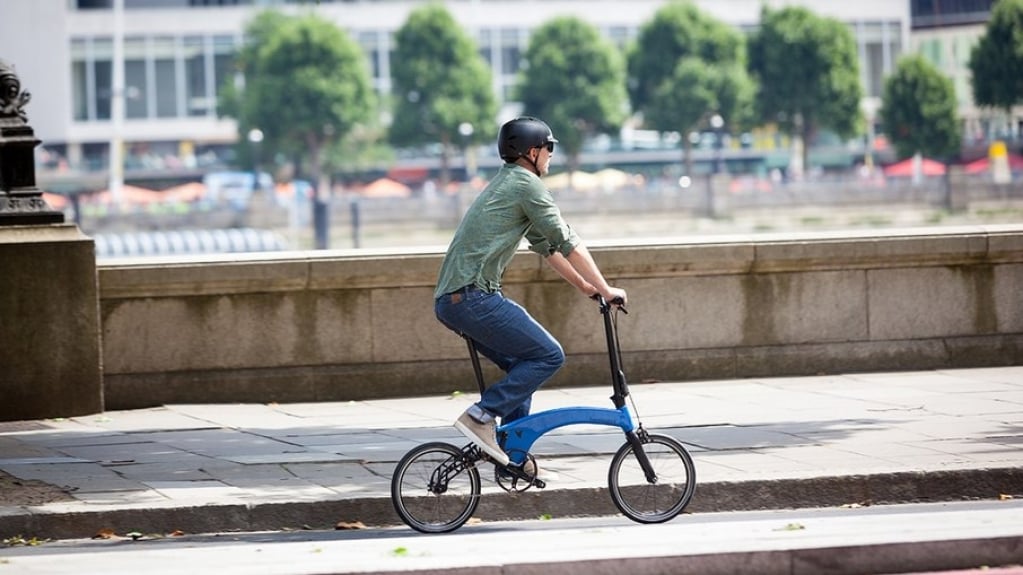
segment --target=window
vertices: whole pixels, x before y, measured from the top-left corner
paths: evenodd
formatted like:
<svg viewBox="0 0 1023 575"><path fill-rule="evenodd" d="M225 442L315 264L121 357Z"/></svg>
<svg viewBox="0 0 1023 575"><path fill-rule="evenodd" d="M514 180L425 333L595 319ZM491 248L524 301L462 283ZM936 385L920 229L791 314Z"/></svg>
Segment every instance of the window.
<svg viewBox="0 0 1023 575"><path fill-rule="evenodd" d="M513 75L517 73L520 68L521 52L519 44L519 34L517 29L502 29L500 36L502 57L501 58L502 66L501 73L507 75Z"/></svg>
<svg viewBox="0 0 1023 575"><path fill-rule="evenodd" d="M89 120L111 120L112 84L112 59L113 47L111 38L92 40L92 62L95 109L94 113L90 112Z"/></svg>
<svg viewBox="0 0 1023 575"><path fill-rule="evenodd" d="M213 50L213 78L209 79L213 87L213 91L208 91L212 98L208 103L207 108L211 114L215 113L216 99L227 81L233 81L235 77L236 39L232 36L214 36L212 40Z"/></svg>
<svg viewBox="0 0 1023 575"><path fill-rule="evenodd" d="M185 94L186 100L185 107L187 116L206 116L211 110L210 96L208 92L206 48L205 38L201 36L186 36L183 40L183 56L185 68Z"/></svg>
<svg viewBox="0 0 1023 575"><path fill-rule="evenodd" d="M155 108L155 116L161 118L174 117L178 116L177 77L176 56L176 43L174 37L154 37L153 42Z"/></svg>
<svg viewBox="0 0 1023 575"><path fill-rule="evenodd" d="M92 100L89 94L90 79L89 66L86 39L72 38L70 51L71 59L72 110L73 119L77 121L84 121L89 119L89 104Z"/></svg>
<svg viewBox="0 0 1023 575"><path fill-rule="evenodd" d="M147 118L148 112L147 57L146 43L143 37L132 37L124 39L125 76L125 118Z"/></svg>

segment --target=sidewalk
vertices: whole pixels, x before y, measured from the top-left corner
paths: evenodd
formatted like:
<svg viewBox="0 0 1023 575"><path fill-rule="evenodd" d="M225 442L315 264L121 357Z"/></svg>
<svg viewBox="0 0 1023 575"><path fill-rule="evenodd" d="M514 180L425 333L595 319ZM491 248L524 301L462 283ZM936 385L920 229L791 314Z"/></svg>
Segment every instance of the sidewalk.
<svg viewBox="0 0 1023 575"><path fill-rule="evenodd" d="M26 493L8 491L0 502L0 538L88 538L107 528L116 533L199 533L234 530L331 529L337 524L392 525L398 522L389 498L390 477L397 459L421 441L466 442L450 423L475 397L474 393L445 396L335 403L200 405L171 405L153 409L111 412L62 420L0 422L0 471L18 479ZM632 395L645 428L679 438L692 450L699 484L689 512L877 504L1023 496L1023 366L994 368L632 385ZM535 444L537 460L560 476L545 489L507 495L493 483L491 468L484 469L484 495L477 515L483 520L616 514L605 487L611 456L624 441L619 431L593 426L562 427ZM608 388L543 389L534 399L534 410L573 405L610 406ZM57 486L62 501L26 505L35 481Z"/></svg>

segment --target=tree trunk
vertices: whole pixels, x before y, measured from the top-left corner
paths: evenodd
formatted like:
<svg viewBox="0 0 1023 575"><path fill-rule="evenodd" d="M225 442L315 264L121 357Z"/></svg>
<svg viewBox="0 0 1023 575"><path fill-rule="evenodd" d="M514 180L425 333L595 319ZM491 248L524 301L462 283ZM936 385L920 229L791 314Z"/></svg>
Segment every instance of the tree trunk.
<svg viewBox="0 0 1023 575"><path fill-rule="evenodd" d="M685 171L684 175L693 178L692 142L689 137L689 131L684 133L683 141L683 160Z"/></svg>
<svg viewBox="0 0 1023 575"><path fill-rule="evenodd" d="M323 169L323 143L314 137L307 137L307 146L309 153L310 180L315 183L312 205L312 218L314 229L314 248L319 249L329 249L329 199L331 194L330 187L331 183L329 173Z"/></svg>
<svg viewBox="0 0 1023 575"><path fill-rule="evenodd" d="M451 180L450 169L450 160L451 140L449 136L445 134L441 136L441 162L440 179L438 188L443 194Z"/></svg>

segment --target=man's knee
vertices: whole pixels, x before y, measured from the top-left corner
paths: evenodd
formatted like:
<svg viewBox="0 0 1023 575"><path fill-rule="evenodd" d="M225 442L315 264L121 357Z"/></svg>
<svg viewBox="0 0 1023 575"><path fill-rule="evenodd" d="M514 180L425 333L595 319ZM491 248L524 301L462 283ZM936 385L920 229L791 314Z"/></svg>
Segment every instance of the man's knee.
<svg viewBox="0 0 1023 575"><path fill-rule="evenodd" d="M566 358L564 351L560 344L555 342L549 349L543 360L544 364L549 366L554 371L556 371L564 365Z"/></svg>

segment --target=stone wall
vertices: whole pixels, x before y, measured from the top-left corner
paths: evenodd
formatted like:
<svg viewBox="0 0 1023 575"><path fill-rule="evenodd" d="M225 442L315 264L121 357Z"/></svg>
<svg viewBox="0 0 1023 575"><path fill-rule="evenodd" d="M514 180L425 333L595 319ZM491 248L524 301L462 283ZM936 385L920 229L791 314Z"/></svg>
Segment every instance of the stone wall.
<svg viewBox="0 0 1023 575"><path fill-rule="evenodd" d="M1016 364L1023 362L1023 229L1022 225L907 230L864 233L703 237L672 244L623 244L591 246L597 261L612 282L630 291L629 314L618 316L625 367L629 381L709 379ZM442 253L407 251L332 251L185 260L110 261L99 268L106 408L121 409L181 402L287 402L392 397L476 390L464 342L432 317L432 290ZM564 283L533 254L522 252L506 274L506 293L526 306L561 341L569 357L565 368L548 385L600 385L609 381L602 328L596 306Z"/></svg>
<svg viewBox="0 0 1023 575"><path fill-rule="evenodd" d="M103 410L103 397L96 261L92 242L72 224L53 225L0 226L0 421L65 417L95 413Z"/></svg>

